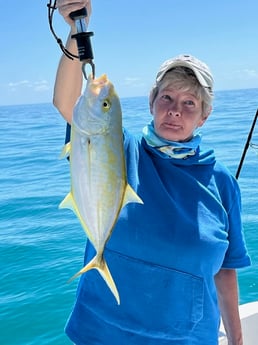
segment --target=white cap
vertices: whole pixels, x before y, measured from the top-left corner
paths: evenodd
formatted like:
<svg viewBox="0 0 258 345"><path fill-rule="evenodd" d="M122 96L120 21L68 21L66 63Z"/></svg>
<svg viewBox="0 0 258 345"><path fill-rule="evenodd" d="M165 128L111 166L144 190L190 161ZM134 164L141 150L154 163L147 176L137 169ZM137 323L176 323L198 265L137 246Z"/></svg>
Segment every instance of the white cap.
<svg viewBox="0 0 258 345"><path fill-rule="evenodd" d="M167 72L172 69L179 66L186 67L192 70L194 74L199 82L204 88L208 89L208 90L211 94L213 90L213 78L211 72L209 68L206 64L194 57L189 55L180 55L176 57L165 61L161 66L158 72L156 77L156 81L157 83L161 81Z"/></svg>

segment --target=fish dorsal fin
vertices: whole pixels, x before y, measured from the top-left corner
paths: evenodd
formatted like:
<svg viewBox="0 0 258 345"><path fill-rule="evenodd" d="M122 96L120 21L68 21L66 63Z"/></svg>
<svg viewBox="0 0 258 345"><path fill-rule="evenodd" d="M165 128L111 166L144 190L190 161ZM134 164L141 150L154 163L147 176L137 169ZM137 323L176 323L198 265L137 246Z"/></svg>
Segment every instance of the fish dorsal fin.
<svg viewBox="0 0 258 345"><path fill-rule="evenodd" d="M60 155L60 159L65 158L69 156L71 151L71 142L68 142L63 148Z"/></svg>
<svg viewBox="0 0 258 345"><path fill-rule="evenodd" d="M132 188L129 184L127 184L124 196L123 203L122 207L129 203L138 203L143 204L143 202L139 196L137 194Z"/></svg>

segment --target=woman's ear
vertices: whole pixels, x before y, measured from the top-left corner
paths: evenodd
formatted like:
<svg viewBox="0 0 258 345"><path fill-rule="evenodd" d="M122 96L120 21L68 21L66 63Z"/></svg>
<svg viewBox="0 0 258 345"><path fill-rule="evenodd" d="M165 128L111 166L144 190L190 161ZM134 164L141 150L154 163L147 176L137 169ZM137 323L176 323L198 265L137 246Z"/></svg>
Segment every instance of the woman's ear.
<svg viewBox="0 0 258 345"><path fill-rule="evenodd" d="M156 97L158 93L158 88L159 87L155 86L151 89L149 97L149 106L150 112L153 116L153 105Z"/></svg>
<svg viewBox="0 0 258 345"><path fill-rule="evenodd" d="M198 127L202 127L208 118L212 110L212 106L210 106L209 110L203 115L199 123Z"/></svg>
<svg viewBox="0 0 258 345"><path fill-rule="evenodd" d="M197 128L200 127L202 127L206 121L208 117L209 116L205 117L202 117L199 122Z"/></svg>
<svg viewBox="0 0 258 345"><path fill-rule="evenodd" d="M207 119L212 111L212 107L211 105L206 115L206 119Z"/></svg>

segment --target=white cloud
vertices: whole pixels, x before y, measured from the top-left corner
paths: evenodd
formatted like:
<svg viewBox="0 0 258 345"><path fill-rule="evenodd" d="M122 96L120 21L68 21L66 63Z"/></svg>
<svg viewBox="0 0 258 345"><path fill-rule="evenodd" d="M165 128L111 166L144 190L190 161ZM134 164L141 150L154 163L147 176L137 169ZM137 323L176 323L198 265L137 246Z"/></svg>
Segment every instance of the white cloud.
<svg viewBox="0 0 258 345"><path fill-rule="evenodd" d="M253 80L258 79L258 71L254 69L249 69L245 68L247 69L236 70L231 76L232 79L237 78L244 80Z"/></svg>
<svg viewBox="0 0 258 345"><path fill-rule="evenodd" d="M140 78L136 77L126 77L123 84L127 86L139 87L143 87L145 85L143 81Z"/></svg>
<svg viewBox="0 0 258 345"><path fill-rule="evenodd" d="M32 82L28 80L20 80L22 81L9 82L7 85L7 89L12 92L23 91L26 89L30 89L30 93L33 89L33 91L38 92L44 92L50 90L50 86L47 80L41 80Z"/></svg>
<svg viewBox="0 0 258 345"><path fill-rule="evenodd" d="M53 89L52 85L48 81L44 79L40 79L36 81L24 80L17 81L12 81L4 83L0 83L0 88L1 96L0 105L20 104L43 103L51 102L53 95Z"/></svg>
<svg viewBox="0 0 258 345"><path fill-rule="evenodd" d="M21 80L23 81L13 82L9 82L7 86L8 86L8 87L11 91L15 91L18 89L16 88L22 87L26 86L25 87L29 86L29 81L27 80Z"/></svg>
<svg viewBox="0 0 258 345"><path fill-rule="evenodd" d="M244 75L251 78L258 78L258 71L253 69L247 69L243 70L243 75Z"/></svg>
<svg viewBox="0 0 258 345"><path fill-rule="evenodd" d="M34 83L34 87L35 91L40 92L48 91L50 88L49 84L46 80L42 80L38 82L36 82Z"/></svg>

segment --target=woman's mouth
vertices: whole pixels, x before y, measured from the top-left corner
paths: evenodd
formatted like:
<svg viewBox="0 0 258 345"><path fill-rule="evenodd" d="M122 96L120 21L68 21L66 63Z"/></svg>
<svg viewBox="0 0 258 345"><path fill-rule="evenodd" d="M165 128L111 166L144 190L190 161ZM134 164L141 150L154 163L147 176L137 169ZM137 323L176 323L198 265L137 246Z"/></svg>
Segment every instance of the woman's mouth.
<svg viewBox="0 0 258 345"><path fill-rule="evenodd" d="M181 125L174 123L164 123L163 126L164 127L168 129L177 130L181 128Z"/></svg>

